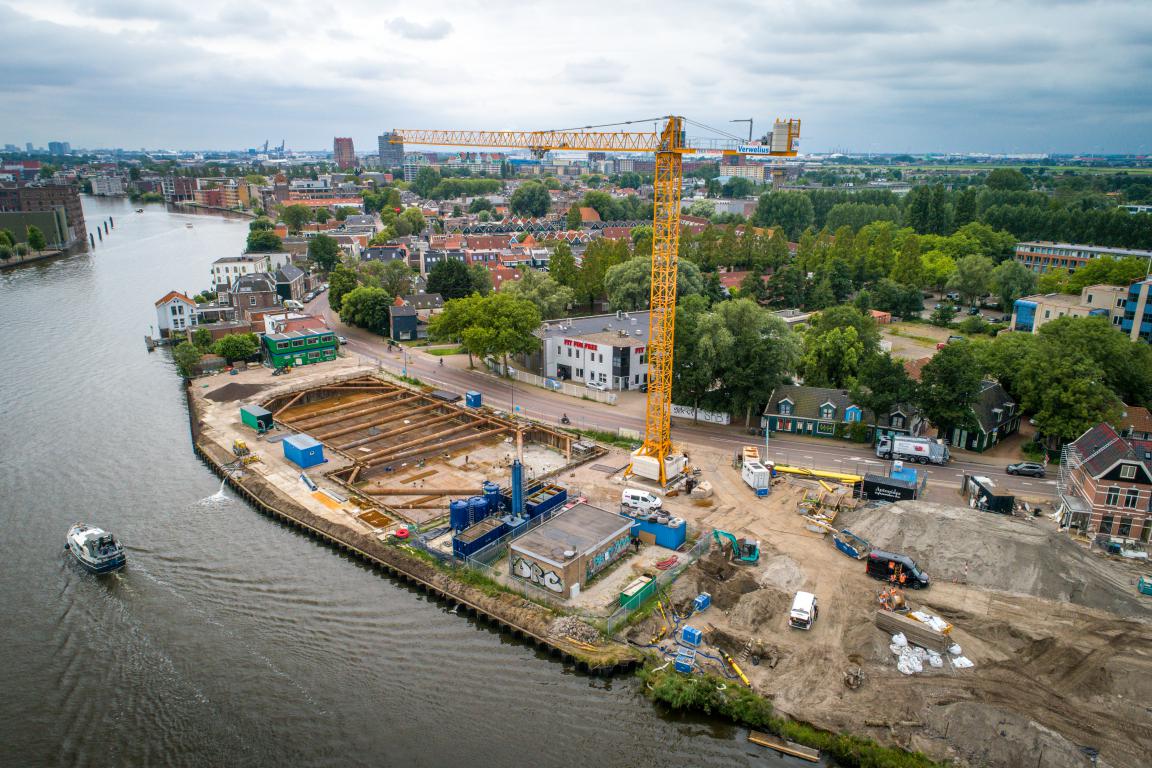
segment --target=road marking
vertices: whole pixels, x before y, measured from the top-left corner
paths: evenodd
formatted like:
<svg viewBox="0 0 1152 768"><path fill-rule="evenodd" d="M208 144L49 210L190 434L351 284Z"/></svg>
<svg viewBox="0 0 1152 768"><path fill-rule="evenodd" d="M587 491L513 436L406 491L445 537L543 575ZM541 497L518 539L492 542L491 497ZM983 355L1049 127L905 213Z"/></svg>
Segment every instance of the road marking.
<svg viewBox="0 0 1152 768"><path fill-rule="evenodd" d="M1021 485L1026 486L1032 486L1033 484L1034 483L1026 482L1021 482Z"/></svg>

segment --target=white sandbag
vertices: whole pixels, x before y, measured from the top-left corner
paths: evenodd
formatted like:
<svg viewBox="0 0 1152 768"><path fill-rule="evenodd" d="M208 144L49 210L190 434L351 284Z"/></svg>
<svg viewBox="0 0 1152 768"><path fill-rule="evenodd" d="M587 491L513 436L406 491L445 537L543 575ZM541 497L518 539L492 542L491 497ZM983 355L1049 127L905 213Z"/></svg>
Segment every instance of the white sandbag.
<svg viewBox="0 0 1152 768"><path fill-rule="evenodd" d="M928 658L928 651L922 647L916 646L909 646L909 653L917 658L918 661L922 662Z"/></svg>
<svg viewBox="0 0 1152 768"><path fill-rule="evenodd" d="M952 666L959 669L970 668L974 666L973 662L963 656L958 656L952 659Z"/></svg>
<svg viewBox="0 0 1152 768"><path fill-rule="evenodd" d="M896 656L900 656L907 647L908 646L903 646L897 645L893 643L889 645L890 651Z"/></svg>
<svg viewBox="0 0 1152 768"><path fill-rule="evenodd" d="M910 653L906 653L901 655L897 664L898 670L904 674L909 675L919 673L923 671L923 667L920 659L914 654Z"/></svg>
<svg viewBox="0 0 1152 768"><path fill-rule="evenodd" d="M935 668L939 668L943 667L943 659L941 655L933 651L929 651L927 658L929 665Z"/></svg>
<svg viewBox="0 0 1152 768"><path fill-rule="evenodd" d="M892 644L898 646L902 647L907 646L907 639L903 633L896 633L891 637Z"/></svg>
<svg viewBox="0 0 1152 768"><path fill-rule="evenodd" d="M949 653L954 656L959 656L963 653L960 645L953 643L948 649Z"/></svg>

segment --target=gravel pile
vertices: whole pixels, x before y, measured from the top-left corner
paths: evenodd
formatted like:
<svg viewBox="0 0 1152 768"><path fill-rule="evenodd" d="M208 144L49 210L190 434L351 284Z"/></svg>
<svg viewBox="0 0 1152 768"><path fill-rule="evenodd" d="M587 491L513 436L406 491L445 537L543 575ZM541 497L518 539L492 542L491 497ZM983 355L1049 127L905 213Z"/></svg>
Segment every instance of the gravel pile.
<svg viewBox="0 0 1152 768"><path fill-rule="evenodd" d="M596 644L600 639L600 633L594 628L576 617L566 616L554 620L549 628L549 636L556 639L567 638L589 644Z"/></svg>

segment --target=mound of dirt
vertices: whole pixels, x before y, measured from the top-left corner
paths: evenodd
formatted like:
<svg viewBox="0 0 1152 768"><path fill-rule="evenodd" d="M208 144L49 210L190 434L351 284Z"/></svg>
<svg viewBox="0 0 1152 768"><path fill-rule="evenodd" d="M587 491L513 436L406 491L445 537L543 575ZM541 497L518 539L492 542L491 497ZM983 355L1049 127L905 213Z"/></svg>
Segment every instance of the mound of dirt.
<svg viewBox="0 0 1152 768"><path fill-rule="evenodd" d="M787 593L793 593L802 587L806 579L806 575L797 562L786 555L776 555L766 559L758 582L763 586L781 590Z"/></svg>
<svg viewBox="0 0 1152 768"><path fill-rule="evenodd" d="M760 589L753 571L746 566L736 565L728 561L721 551L713 551L698 561L697 566L700 572L696 580L697 592L705 591L710 593L713 605L723 611L727 611L737 604L742 596Z"/></svg>
<svg viewBox="0 0 1152 768"><path fill-rule="evenodd" d="M868 540L876 548L908 554L937 582L960 581L977 586L1069 602L1127 615L1152 615L1152 610L1130 584L1129 567L1105 559L1088 551L1060 533L1031 520L986 513L964 507L912 501L842 513L837 523Z"/></svg>
<svg viewBox="0 0 1152 768"><path fill-rule="evenodd" d="M218 402L232 402L249 398L269 388L269 384L252 383L244 384L231 382L205 394L206 399Z"/></svg>
<svg viewBox="0 0 1152 768"><path fill-rule="evenodd" d="M755 632L767 623L773 622L782 624L790 607L791 599L789 594L773 588L763 588L741 596L729 613L729 620L733 627Z"/></svg>

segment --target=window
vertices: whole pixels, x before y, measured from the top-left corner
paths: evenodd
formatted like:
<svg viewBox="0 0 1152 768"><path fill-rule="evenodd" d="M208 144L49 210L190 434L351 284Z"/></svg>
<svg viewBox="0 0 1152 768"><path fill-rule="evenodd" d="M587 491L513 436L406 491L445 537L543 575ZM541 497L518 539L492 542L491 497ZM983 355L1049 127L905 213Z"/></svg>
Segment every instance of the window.
<svg viewBox="0 0 1152 768"><path fill-rule="evenodd" d="M820 414L821 412L821 418L830 419L834 417L835 413L835 408L829 405L821 406Z"/></svg>
<svg viewBox="0 0 1152 768"><path fill-rule="evenodd" d="M1112 487L1107 490L1106 503L1107 506L1116 506L1118 502L1120 489L1117 487Z"/></svg>
<svg viewBox="0 0 1152 768"><path fill-rule="evenodd" d="M251 296L250 298L249 296L249 306L254 308L257 304L257 299L255 296Z"/></svg>
<svg viewBox="0 0 1152 768"><path fill-rule="evenodd" d="M1101 521L1099 532L1106 535L1110 535L1113 527L1113 515L1105 515Z"/></svg>
<svg viewBox="0 0 1152 768"><path fill-rule="evenodd" d="M313 360L319 359L320 355L320 351L313 350L308 352L308 359Z"/></svg>
<svg viewBox="0 0 1152 768"><path fill-rule="evenodd" d="M583 377L583 369L576 369L576 375L579 379Z"/></svg>
<svg viewBox="0 0 1152 768"><path fill-rule="evenodd" d="M572 350L569 346L569 348L567 348L567 355L570 359L572 356Z"/></svg>
<svg viewBox="0 0 1152 768"><path fill-rule="evenodd" d="M307 339L307 344L310 346L315 346L319 341L319 337L311 337Z"/></svg>
<svg viewBox="0 0 1152 768"><path fill-rule="evenodd" d="M321 338L321 342L327 344L333 343L335 337L331 335L326 335Z"/></svg>
<svg viewBox="0 0 1152 768"><path fill-rule="evenodd" d="M779 403L778 409L780 414L788 416L792 415L793 409L793 405L790 401L784 400Z"/></svg>
<svg viewBox="0 0 1152 768"><path fill-rule="evenodd" d="M1139 496L1140 494L1138 489L1128 489L1125 496L1124 507L1126 508L1133 509L1137 507Z"/></svg>
<svg viewBox="0 0 1152 768"><path fill-rule="evenodd" d="M1122 517L1119 526L1117 533L1118 536L1127 538L1131 535L1132 523L1132 517Z"/></svg>
<svg viewBox="0 0 1152 768"><path fill-rule="evenodd" d="M1121 466L1120 479L1130 480L1135 478L1136 474L1136 466L1131 464L1125 464Z"/></svg>
<svg viewBox="0 0 1152 768"><path fill-rule="evenodd" d="M900 429L904 428L905 424L905 417L901 414L895 414L891 416L890 422L892 427Z"/></svg>
<svg viewBox="0 0 1152 768"><path fill-rule="evenodd" d="M557 347L557 353L556 353L558 356L562 354L562 348L559 344Z"/></svg>
<svg viewBox="0 0 1152 768"><path fill-rule="evenodd" d="M291 341L291 346L294 348L299 348L304 346L304 341L301 339L295 339Z"/></svg>
<svg viewBox="0 0 1152 768"><path fill-rule="evenodd" d="M277 350L286 350L290 347L290 343L286 341L277 341L275 346Z"/></svg>

